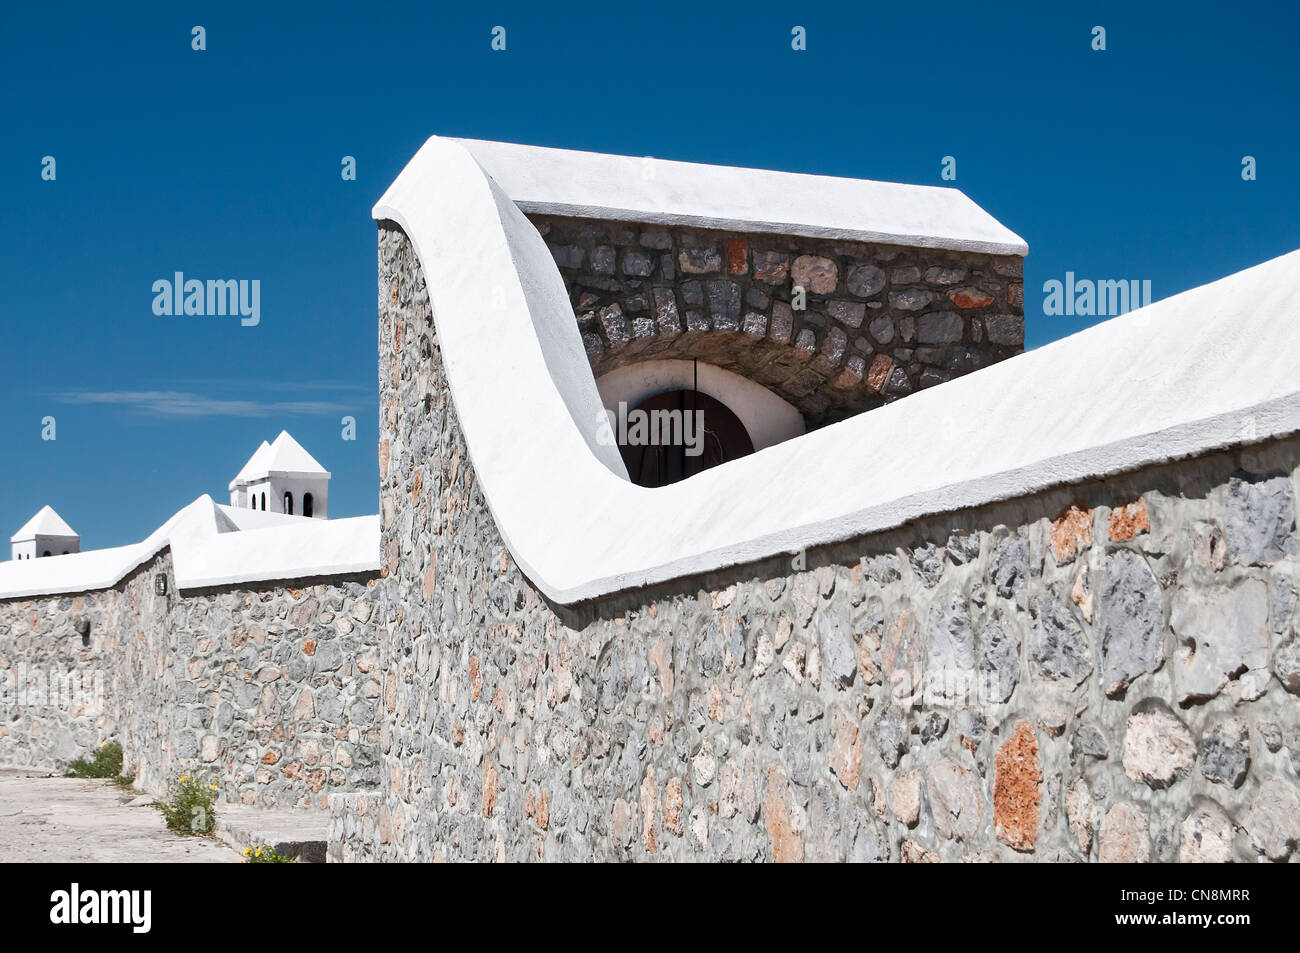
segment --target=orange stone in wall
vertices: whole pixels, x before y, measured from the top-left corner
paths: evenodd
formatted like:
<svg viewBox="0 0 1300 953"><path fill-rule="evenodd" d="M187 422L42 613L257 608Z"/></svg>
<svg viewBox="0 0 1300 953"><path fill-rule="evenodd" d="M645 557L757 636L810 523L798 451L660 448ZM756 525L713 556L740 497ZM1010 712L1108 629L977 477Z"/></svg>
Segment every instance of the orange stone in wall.
<svg viewBox="0 0 1300 953"><path fill-rule="evenodd" d="M874 392L880 392L885 384L892 366L892 359L886 354L877 354L873 359L867 373L867 384Z"/></svg>
<svg viewBox="0 0 1300 953"><path fill-rule="evenodd" d="M1128 541L1143 532L1148 532L1150 528L1148 512L1145 502L1140 498L1134 502L1114 509L1110 513L1108 525L1108 534L1111 540L1119 542Z"/></svg>
<svg viewBox="0 0 1300 953"><path fill-rule="evenodd" d="M994 297L974 288L966 288L950 293L949 297L958 308L965 309L982 308L994 303Z"/></svg>
<svg viewBox="0 0 1300 953"><path fill-rule="evenodd" d="M1051 542L1054 557L1059 566L1068 563L1080 552L1092 543L1092 511L1071 505L1052 525Z"/></svg>
<svg viewBox="0 0 1300 953"><path fill-rule="evenodd" d="M732 275L744 275L747 270L747 241L737 238L732 238L725 241L727 268L728 273Z"/></svg>
<svg viewBox="0 0 1300 953"><path fill-rule="evenodd" d="M788 806L789 790L789 779L774 765L768 771L766 792L763 804L763 817L772 843L772 858L776 863L802 862L804 857L804 846L801 838L794 828L791 813Z"/></svg>
<svg viewBox="0 0 1300 953"><path fill-rule="evenodd" d="M1011 738L1001 746L995 758L994 811L995 833L998 839L1018 851L1026 852L1034 850L1039 820L1041 769L1036 738L1029 722L1022 721L1017 724Z"/></svg>

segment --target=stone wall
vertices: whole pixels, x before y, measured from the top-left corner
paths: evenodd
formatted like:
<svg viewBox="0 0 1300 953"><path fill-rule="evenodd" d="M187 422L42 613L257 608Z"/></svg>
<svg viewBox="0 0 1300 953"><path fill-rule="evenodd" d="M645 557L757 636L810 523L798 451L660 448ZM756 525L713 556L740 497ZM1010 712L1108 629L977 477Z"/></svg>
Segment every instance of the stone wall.
<svg viewBox="0 0 1300 953"><path fill-rule="evenodd" d="M447 389L426 291L411 246L400 231L380 227L381 500L387 576L376 588L382 632L381 788L365 799L365 823L356 797L334 796L334 859L563 860L1285 860L1300 846L1300 647L1297 640L1299 438L1276 441L919 522L888 533L566 608L549 604L514 565L484 504Z"/></svg>
<svg viewBox="0 0 1300 953"><path fill-rule="evenodd" d="M90 753L104 740L119 740L142 770L141 780L150 790L157 785L156 770L164 765L168 725L160 719L165 686L166 600L153 595L153 573L163 572L171 578L170 552L165 550L148 564L137 569L113 589L75 594L0 601L0 688L0 764L53 770ZM85 639L75 628L79 619L90 623Z"/></svg>
<svg viewBox="0 0 1300 953"><path fill-rule="evenodd" d="M196 768L213 776L225 800L265 806L327 808L327 795L377 784L378 633L372 619L371 578L346 577L248 585L176 593L169 550L164 550L113 589L62 596L0 601L0 663L6 689L0 708L0 764L58 770L106 740L119 740L140 787L160 795L171 776ZM168 577L168 596L155 595L153 578L161 572ZM75 630L80 619L90 621L89 644ZM50 693L51 677L70 690Z"/></svg>
<svg viewBox="0 0 1300 953"><path fill-rule="evenodd" d="M383 795L375 791L360 792L331 794L328 799L329 823L327 838L327 862L334 863L376 862L379 858L378 851L381 840L378 824Z"/></svg>
<svg viewBox="0 0 1300 953"><path fill-rule="evenodd" d="M1021 353L1024 339L1022 264L1020 257L774 235L646 226L617 222L532 215L566 282L596 376L624 364L654 358L696 358L754 379L799 408L811 426L838 419ZM805 308L791 307L795 285L806 291Z"/></svg>

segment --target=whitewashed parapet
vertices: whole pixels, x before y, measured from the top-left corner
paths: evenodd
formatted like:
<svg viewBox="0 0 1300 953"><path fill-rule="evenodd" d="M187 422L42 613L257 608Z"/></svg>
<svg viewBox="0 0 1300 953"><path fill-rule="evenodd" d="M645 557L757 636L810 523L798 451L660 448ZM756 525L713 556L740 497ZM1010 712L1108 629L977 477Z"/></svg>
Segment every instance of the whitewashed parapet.
<svg viewBox="0 0 1300 953"><path fill-rule="evenodd" d="M479 153L455 141L431 138L373 209L376 219L396 222L410 238L423 267L453 395L470 455L502 534L519 564L550 598L568 603L895 527L920 517L1033 493L1049 487L1300 430L1300 324L1294 318L1300 283L1300 253L1294 253L1109 321L1058 342L668 486L650 491L628 483L620 459L596 439L599 399L563 281L543 240L509 195L480 165ZM484 308L485 289L494 289L494 307Z"/></svg>

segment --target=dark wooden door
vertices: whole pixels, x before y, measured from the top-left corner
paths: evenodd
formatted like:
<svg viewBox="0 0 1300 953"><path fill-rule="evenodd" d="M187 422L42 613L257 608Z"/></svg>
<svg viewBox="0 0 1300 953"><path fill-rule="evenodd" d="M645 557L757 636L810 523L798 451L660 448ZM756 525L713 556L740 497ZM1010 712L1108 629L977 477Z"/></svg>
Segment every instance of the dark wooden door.
<svg viewBox="0 0 1300 953"><path fill-rule="evenodd" d="M648 398L627 412L627 421L632 422L639 411L649 417L657 412L676 414L677 428L660 428L659 443L635 442L634 427L620 428L620 451L632 481L642 486L657 487L680 481L716 465L754 452L753 443L741 421L725 404L699 391L683 389L661 393ZM665 440L665 436L694 438L688 443L685 439ZM702 437L697 435L696 428L702 419ZM673 417L659 416L659 421L674 421ZM702 451L697 455L691 452L697 448Z"/></svg>

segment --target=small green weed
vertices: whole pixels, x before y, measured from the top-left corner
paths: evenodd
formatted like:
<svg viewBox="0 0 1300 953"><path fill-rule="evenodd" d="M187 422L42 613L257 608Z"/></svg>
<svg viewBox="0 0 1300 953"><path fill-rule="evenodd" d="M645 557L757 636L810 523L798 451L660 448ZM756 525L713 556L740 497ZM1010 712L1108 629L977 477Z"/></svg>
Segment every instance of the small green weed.
<svg viewBox="0 0 1300 953"><path fill-rule="evenodd" d="M212 832L215 819L215 803L217 786L192 775L183 775L172 787L165 802L154 802L154 807L161 811L168 829L182 835L202 835Z"/></svg>
<svg viewBox="0 0 1300 953"><path fill-rule="evenodd" d="M107 779L122 787L129 787L135 779L122 773L123 763L123 750L119 741L103 742L90 759L83 758L75 760L68 765L65 776L78 778Z"/></svg>

